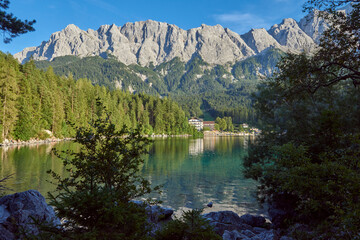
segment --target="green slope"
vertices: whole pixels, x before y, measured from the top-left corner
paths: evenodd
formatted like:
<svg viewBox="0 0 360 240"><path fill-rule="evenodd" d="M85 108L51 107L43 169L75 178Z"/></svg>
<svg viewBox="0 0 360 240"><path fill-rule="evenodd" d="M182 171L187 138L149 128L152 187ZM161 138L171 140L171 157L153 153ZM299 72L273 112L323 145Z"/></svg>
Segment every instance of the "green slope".
<svg viewBox="0 0 360 240"><path fill-rule="evenodd" d="M203 61L200 56L195 56L188 62L183 62L177 57L168 62L155 66L126 65L116 60L113 56L109 56L105 59L101 57L89 57L81 58L73 56L58 57L51 61L35 61L36 66L45 71L51 65L57 75L72 75L74 79L87 78L93 83L113 89L117 88L127 91L154 95L169 96L181 105L187 116L209 116L206 118L213 118L227 116L232 116L236 123L257 121L252 109L251 94L256 91L256 86L261 79L272 74L280 58L285 55L281 50L270 48L261 53L234 64L216 65L211 65Z"/></svg>

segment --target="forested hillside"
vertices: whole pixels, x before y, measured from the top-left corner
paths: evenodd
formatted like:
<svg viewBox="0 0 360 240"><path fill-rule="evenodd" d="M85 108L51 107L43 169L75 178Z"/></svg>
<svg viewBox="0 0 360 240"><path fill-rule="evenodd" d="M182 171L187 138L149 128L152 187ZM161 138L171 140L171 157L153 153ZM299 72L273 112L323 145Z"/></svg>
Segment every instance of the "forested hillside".
<svg viewBox="0 0 360 240"><path fill-rule="evenodd" d="M202 117L209 114L213 119L217 117L231 116L236 123L247 122L256 122L256 117L252 108L251 94L256 90L256 86L261 78L272 74L280 58L286 54L276 48L269 48L261 53L234 64L216 65L210 65L197 56L193 57L189 62L183 62L177 57L156 67L151 64L146 67L134 64L128 66L120 62L110 55L103 58L98 56L81 58L74 56L57 57L52 61L35 61L36 66L45 71L51 65L56 74L64 76L73 76L74 79L87 78L93 83L113 89L122 89L130 92L145 93L153 95L169 96L182 106L188 117L193 116Z"/></svg>
<svg viewBox="0 0 360 240"><path fill-rule="evenodd" d="M1 88L0 97L0 143L7 139L14 139L27 140L31 138L44 138L49 136L44 130L50 130L55 137L68 137L74 135L74 127L85 126L97 115L99 110L96 104L98 97L111 113L111 119L119 129L124 125L131 128L141 125L145 134L164 133L171 134L192 133L193 129L188 124L184 111L173 101L167 98L160 98L156 96L150 96L143 94L133 94L119 90L108 90L105 86L93 85L88 79L80 78L76 81L71 77L58 77L50 66L46 71L38 70L33 61L21 65L9 54L0 53L0 84Z"/></svg>

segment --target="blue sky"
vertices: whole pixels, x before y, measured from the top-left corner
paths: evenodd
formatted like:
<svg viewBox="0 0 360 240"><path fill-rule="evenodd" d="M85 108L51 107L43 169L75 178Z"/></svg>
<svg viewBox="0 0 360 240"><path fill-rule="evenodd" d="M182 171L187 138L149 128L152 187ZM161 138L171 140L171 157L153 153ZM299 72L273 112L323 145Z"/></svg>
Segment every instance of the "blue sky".
<svg viewBox="0 0 360 240"><path fill-rule="evenodd" d="M42 41L47 41L52 33L63 29L69 24L74 24L84 30L91 28L95 30L101 25L114 23L120 27L127 22L143 21L149 19L174 24L183 29L188 29L198 27L202 24L213 25L219 24L232 30L240 34L247 32L252 28L264 28L268 29L273 25L281 22L283 18L293 18L297 21L305 15L302 11L302 5L306 0L170 0L166 1L162 0L129 0L125 1L121 0L11 0L8 11L21 19L36 20L35 28L35 32L25 34L16 38L9 44L5 44L0 40L0 50L4 52L16 53L27 47L40 45Z"/></svg>

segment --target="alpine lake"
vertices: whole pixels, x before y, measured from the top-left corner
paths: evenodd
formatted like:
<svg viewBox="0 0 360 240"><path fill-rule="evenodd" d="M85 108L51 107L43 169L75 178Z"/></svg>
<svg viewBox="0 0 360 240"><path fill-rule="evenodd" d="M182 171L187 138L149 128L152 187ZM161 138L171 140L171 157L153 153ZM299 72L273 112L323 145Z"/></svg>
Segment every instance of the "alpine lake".
<svg viewBox="0 0 360 240"><path fill-rule="evenodd" d="M265 209L259 205L256 195L257 182L243 177L243 160L247 153L248 142L254 139L250 136L225 136L223 137L206 137L197 139L176 137L172 138L155 138L153 143L149 150L149 155L144 156L144 163L140 168L140 174L150 181L153 186L161 185L162 193L150 196L162 201L162 205L173 208L177 214L181 214L183 210L204 208L204 212L228 210L233 211L240 215L247 213L261 215L265 215ZM34 189L39 191L46 198L47 192L55 190L56 186L50 182L54 180L46 171L52 169L62 177L68 174L59 159L52 153L52 149L63 150L76 150L80 147L72 142L61 142L48 144L2 147L0 149L1 160L0 165L0 178L13 174L11 178L6 181L5 185L12 190L6 193L19 192ZM212 208L205 206L210 202L214 203Z"/></svg>

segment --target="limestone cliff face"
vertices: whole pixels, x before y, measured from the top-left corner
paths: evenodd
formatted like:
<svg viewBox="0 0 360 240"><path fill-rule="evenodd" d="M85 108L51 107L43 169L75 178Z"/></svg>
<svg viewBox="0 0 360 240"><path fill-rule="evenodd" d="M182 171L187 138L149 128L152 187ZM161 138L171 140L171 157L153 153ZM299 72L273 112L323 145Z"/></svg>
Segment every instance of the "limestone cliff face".
<svg viewBox="0 0 360 240"><path fill-rule="evenodd" d="M114 25L102 25L97 31L90 29L85 31L72 24L61 31L53 33L48 41L44 41L40 46L27 48L14 55L22 64L32 57L36 60L51 60L58 56L75 55L80 57L93 56L112 55L125 64L136 64L147 65L151 63L157 65L177 57L186 62L196 55L201 56L203 60L211 64L223 64L242 60L260 53L271 46L286 51L300 51L313 49L324 28L321 20L315 16L308 17L308 21L300 20L300 27L294 19L285 19L280 25L274 25L268 32L264 29L254 29L241 36L234 32L219 25L214 26L202 25L197 28L184 30L174 25L150 20L132 23L127 23L121 27Z"/></svg>
<svg viewBox="0 0 360 240"><path fill-rule="evenodd" d="M319 44L319 42L320 38L324 31L326 31L329 27L328 23L320 16L320 11L316 10L313 11L313 12L307 15L307 16L300 20L299 25L300 28L309 36L313 39L315 43Z"/></svg>
<svg viewBox="0 0 360 240"><path fill-rule="evenodd" d="M299 51L305 50L310 51L315 48L316 45L311 37L309 36L300 28L295 20L290 18L288 18L283 20L281 24L276 24L269 29L269 34L273 36L281 45L286 47L292 50Z"/></svg>
<svg viewBox="0 0 360 240"><path fill-rule="evenodd" d="M254 50L256 54L261 52L266 49L270 47L278 48L279 49L286 50L286 47L280 45L273 36L272 36L263 28L261 29L253 29L251 30L247 33L241 36L244 40L248 46Z"/></svg>

